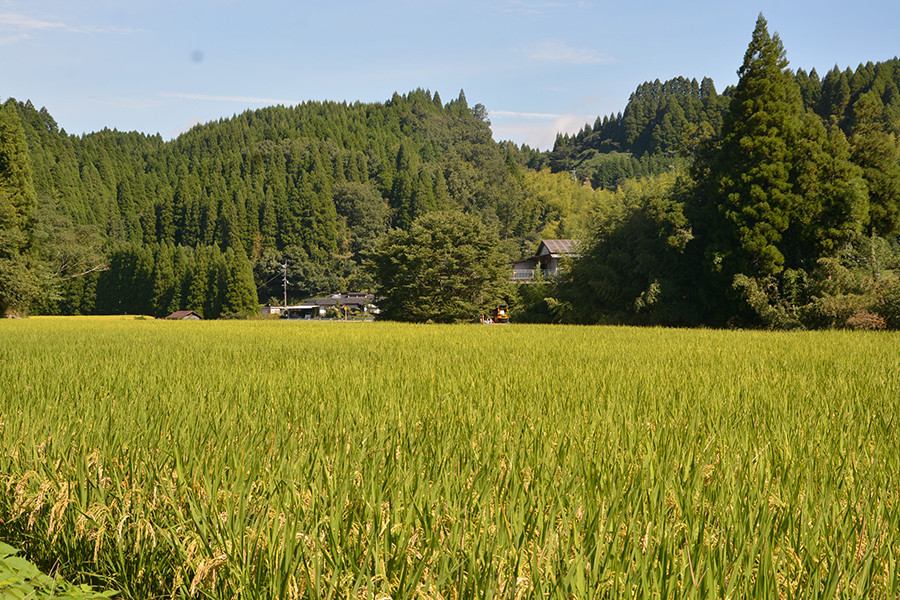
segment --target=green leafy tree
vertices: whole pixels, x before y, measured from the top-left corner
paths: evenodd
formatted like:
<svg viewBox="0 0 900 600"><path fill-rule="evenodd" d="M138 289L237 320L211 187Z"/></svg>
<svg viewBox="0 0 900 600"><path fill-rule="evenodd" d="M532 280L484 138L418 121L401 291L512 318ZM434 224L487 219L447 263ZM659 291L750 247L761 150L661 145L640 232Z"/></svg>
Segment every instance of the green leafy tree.
<svg viewBox="0 0 900 600"><path fill-rule="evenodd" d="M30 235L33 225L34 212L36 208L36 195L33 180L33 174L24 130L14 103L10 102L0 107L0 190L4 195L4 211L0 225L9 228L13 228Z"/></svg>
<svg viewBox="0 0 900 600"><path fill-rule="evenodd" d="M436 211L417 218L412 224L409 231L393 230L382 238L370 256L367 267L376 283L376 294L379 298L380 318L416 322L448 322L471 321L499 302L507 294L508 274L504 259L497 250L497 238L476 217L455 211Z"/></svg>
<svg viewBox="0 0 900 600"><path fill-rule="evenodd" d="M869 197L861 168L851 161L850 145L841 129L835 123L826 129L820 118L813 111L804 115L804 132L796 146L798 160L795 166L796 188L800 202L794 210L789 227L785 234L785 250L788 266L797 268L810 269L821 256L832 255L863 232L868 221Z"/></svg>
<svg viewBox="0 0 900 600"><path fill-rule="evenodd" d="M210 303L207 299L208 291L208 282L210 270L210 262L208 248L198 248L193 252L192 261L186 270L185 280L183 284L183 309L195 311L206 318L212 318L211 314L205 312Z"/></svg>
<svg viewBox="0 0 900 600"><path fill-rule="evenodd" d="M155 250L152 280L152 300L153 314L158 317L163 317L179 310L181 299L180 295L181 286L175 274L174 262L175 248L169 244L160 244Z"/></svg>
<svg viewBox="0 0 900 600"><path fill-rule="evenodd" d="M612 322L684 324L695 322L696 314L685 302L686 275L683 254L692 234L680 200L674 189L675 175L661 175L647 180L630 182L611 197L604 213L597 216L598 227L592 239L584 245L579 257L572 262L571 268L563 273L557 285L558 317L561 321L583 323Z"/></svg>
<svg viewBox="0 0 900 600"><path fill-rule="evenodd" d="M395 172L390 197L390 203L393 214L393 226L407 230L416 216L415 193L418 176L418 167L415 157L411 151L405 144L400 144L395 163Z"/></svg>

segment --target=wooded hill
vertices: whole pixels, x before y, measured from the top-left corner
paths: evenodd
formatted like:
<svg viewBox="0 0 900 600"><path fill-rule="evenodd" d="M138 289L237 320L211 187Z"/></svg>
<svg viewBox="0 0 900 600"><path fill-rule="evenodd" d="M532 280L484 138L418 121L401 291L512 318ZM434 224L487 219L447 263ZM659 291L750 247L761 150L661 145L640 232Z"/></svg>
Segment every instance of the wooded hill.
<svg viewBox="0 0 900 600"><path fill-rule="evenodd" d="M702 139L719 134L734 91L730 86L719 95L712 80L704 77L701 82L680 77L663 82L657 81L642 83L631 96L623 112L598 118L574 135L560 134L546 159L553 171L575 171L579 177L589 180L593 187L615 188L621 180L631 177L651 175L686 166ZM856 70L833 68L822 79L814 68L808 72L799 68L793 76L799 88L804 110L813 112L827 124L836 123L847 137L851 135L856 121L852 108L863 95L871 92L879 99L881 116L885 130L900 136L900 60L895 58L885 62L860 64Z"/></svg>
<svg viewBox="0 0 900 600"><path fill-rule="evenodd" d="M606 277L595 283L625 294L610 306L589 294L569 294L569 302L587 302L589 320L620 319L656 293L663 264L701 282L710 280L699 267L702 255L729 250L732 240L701 248L697 244L728 206L700 184L712 175L731 182L722 147L722 136L737 135L728 114L734 110L735 88L719 94L711 80L676 79L639 85L622 113L600 118L574 135L559 135L551 152L492 141L486 107L470 107L463 92L445 104L436 92L417 90L381 103L314 102L255 110L193 128L170 142L156 136L107 130L80 136L68 135L46 110L9 98L0 110L0 309L7 313L143 313L161 315L186 307L213 318L254 311L257 302L281 297L281 264L288 262L291 299L344 289L371 289L372 283L360 265L378 238L391 228L408 229L415 218L434 210L453 209L476 215L499 236L502 254L511 260L528 254L542 237L590 239L597 253L615 242L614 230L637 211L657 210L639 226L659 239L684 239L683 256L693 256L693 268L669 259L665 244L628 234L612 254L592 256ZM805 144L778 166L790 170L791 197L809 202L792 208L797 214L771 223L770 246L790 268L809 272L817 260L850 244L849 232L896 245L900 180L897 139L900 130L900 59L833 70L821 79L817 73L774 68L770 76L786 76L792 141ZM651 322L708 322L707 314L682 315ZM716 306L713 322L722 323L733 307ZM790 248L778 247L791 219ZM649 196L665 199L666 207L646 205ZM682 293L680 307L699 305ZM816 220L822 226L801 225L803 218ZM845 206L852 195L859 213Z"/></svg>
<svg viewBox="0 0 900 600"><path fill-rule="evenodd" d="M36 242L51 254L67 255L48 267L60 278L60 297L50 301L37 294L31 309L52 312L128 311L161 314L187 300L187 293L168 292L169 301L157 302L146 290L169 286L158 279L171 279L167 272L155 274L157 261L173 264L176 271L189 271L194 260L178 256L197 253L178 249L208 248L210 255L231 250L254 263L258 282L265 284L286 260L291 267L292 297L368 285L357 267L364 252L390 227L408 228L414 218L431 210L453 208L476 214L499 233L508 256L515 258L534 244L545 228L559 223L565 216L558 198L539 193L525 164L537 152L492 140L484 106L469 107L464 94L445 105L437 94L419 90L378 104L317 102L267 108L198 126L167 143L157 136L106 130L82 136L67 135L45 109L36 110L29 102L6 101L4 110L23 125L37 199ZM546 187L558 187L558 178L545 173ZM281 292L261 285L261 299ZM181 289L205 287L186 280ZM132 279L135 269L146 274L139 282ZM573 183L569 195L581 193ZM116 265L131 265L118 274ZM65 241L65 248L49 248Z"/></svg>

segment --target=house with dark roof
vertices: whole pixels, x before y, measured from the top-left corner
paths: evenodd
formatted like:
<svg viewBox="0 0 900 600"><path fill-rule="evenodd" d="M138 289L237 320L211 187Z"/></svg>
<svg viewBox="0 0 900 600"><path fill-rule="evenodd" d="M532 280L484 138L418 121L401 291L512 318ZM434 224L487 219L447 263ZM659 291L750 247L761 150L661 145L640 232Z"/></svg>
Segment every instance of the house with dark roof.
<svg viewBox="0 0 900 600"><path fill-rule="evenodd" d="M177 311L165 317L165 319L172 320L201 320L202 316L194 311L188 310L180 310L182 311Z"/></svg>
<svg viewBox="0 0 900 600"><path fill-rule="evenodd" d="M567 257L575 257L577 249L577 240L563 239L552 239L548 240L542 240L534 256L512 262L512 274L511 281L516 282L528 282L540 277L545 279L555 277L559 271L561 260Z"/></svg>
<svg viewBox="0 0 900 600"><path fill-rule="evenodd" d="M262 316L276 315L288 319L316 319L325 318L330 309L335 309L345 317L367 315L374 310L374 295L361 292L343 292L324 298L314 298L305 300L302 304L281 307L269 305L262 307Z"/></svg>

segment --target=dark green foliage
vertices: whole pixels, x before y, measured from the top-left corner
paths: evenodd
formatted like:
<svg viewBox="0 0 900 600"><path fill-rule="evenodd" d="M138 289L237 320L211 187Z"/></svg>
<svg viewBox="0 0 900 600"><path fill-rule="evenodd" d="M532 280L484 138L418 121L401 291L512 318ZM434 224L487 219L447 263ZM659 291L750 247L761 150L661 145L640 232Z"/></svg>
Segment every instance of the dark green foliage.
<svg viewBox="0 0 900 600"><path fill-rule="evenodd" d="M884 105L874 90L863 94L853 107L853 133L851 140L853 161L860 166L869 192L869 230L872 235L887 236L900 232L900 147L893 132L887 129L883 121Z"/></svg>
<svg viewBox="0 0 900 600"><path fill-rule="evenodd" d="M788 268L810 269L818 257L833 254L846 245L853 242L865 229L869 219L869 196L861 168L851 161L850 146L843 132L834 123L826 129L817 115L809 111L803 117L801 135L795 147L792 174L796 202L781 246Z"/></svg>
<svg viewBox="0 0 900 600"><path fill-rule="evenodd" d="M0 596L9 600L102 600L114 597L117 593L113 591L98 592L85 585L77 586L44 574L33 564L21 556L17 550L0 541Z"/></svg>
<svg viewBox="0 0 900 600"><path fill-rule="evenodd" d="M10 313L25 313L40 294L41 282L29 253L33 241L35 204L36 197L33 184L32 171L24 130L18 116L17 105L11 101L0 107L0 318Z"/></svg>
<svg viewBox="0 0 900 600"><path fill-rule="evenodd" d="M417 218L408 231L394 229L382 238L371 255L367 266L375 282L381 319L420 322L458 322L473 321L501 302L507 291L508 272L503 257L498 253L496 237L475 217L458 212L432 212Z"/></svg>
<svg viewBox="0 0 900 600"><path fill-rule="evenodd" d="M900 221L898 139L900 132L900 60L868 64L824 74L786 71L778 39L760 31L749 51L740 86L719 94L711 80L678 78L639 85L622 113L601 117L574 135L560 135L552 153L492 140L485 106L470 107L464 93L444 106L438 95L420 89L378 104L319 102L257 110L196 127L169 143L156 136L106 130L82 136L68 136L45 110L9 99L3 106L4 183L0 182L0 299L2 311L76 314L122 311L161 314L176 306L218 316L248 302L227 303L228 251L250 260L262 299L281 298L280 281L269 282L287 259L291 273L288 295L295 298L352 287L365 290L373 281L359 266L390 224L408 230L416 219L435 210L462 210L498 232L510 260L544 236L568 237L588 231L594 205L560 209L560 199L535 195L528 170L548 167L594 187L614 190L632 179L692 169L694 188L671 201L683 207L695 240L685 248L681 268L695 280L695 302L707 323L745 322L734 314L758 315L746 302L748 287L735 288L734 275L747 275L778 304L793 284L785 273L805 273L814 280L819 259L881 239L893 244ZM634 261L617 248L608 265L626 302L655 297L646 276L668 260L647 256ZM638 202L618 225L647 242L652 224L667 227ZM664 320L661 300L636 314L658 323ZM601 239L623 235L601 218ZM777 69L762 67L772 55ZM772 78L754 74L757 65Z"/></svg>
<svg viewBox="0 0 900 600"><path fill-rule="evenodd" d="M692 236L682 205L673 191L674 177L662 176L651 180L631 182L620 191L618 204L599 220L596 233L558 283L557 298L559 302L557 318L563 321L579 323L611 322L689 324L698 318L685 300L685 287L689 285L683 253Z"/></svg>
<svg viewBox="0 0 900 600"><path fill-rule="evenodd" d="M889 313L889 304L877 301L881 289L890 289L891 274L879 275L879 266L892 261L878 258L874 248L896 233L900 175L896 141L885 125L876 72L885 73L869 63L854 74L833 69L818 90L818 78L790 75L778 36L768 36L765 20L760 15L720 137L704 146L693 166L694 190L687 197L687 213L692 221L696 237L687 254L705 266L698 278L698 303L706 310L705 321L777 328L850 326L876 328L889 326L880 313ZM829 113L826 127L817 113L804 111L803 104ZM849 144L842 128L851 125L853 134Z"/></svg>
<svg viewBox="0 0 900 600"><path fill-rule="evenodd" d="M385 201L371 184L366 184L355 182L336 184L334 191L334 201L338 217L342 220L345 233L344 237L348 239L348 249L354 257L359 258L372 247L376 239L386 231L389 209Z"/></svg>
<svg viewBox="0 0 900 600"><path fill-rule="evenodd" d="M691 221L695 238L688 250L691 260L702 267L697 288L698 303L704 308L709 323L758 323L782 328L795 321L787 309L805 301L790 290L802 289L795 274L812 272L819 257L835 252L858 237L869 221L869 197L863 171L852 160L850 147L835 118L827 129L815 113L804 110L802 97L816 98L814 79L791 76L779 37L769 35L764 17L760 15L720 135L702 144L692 167L693 189L686 194L686 213ZM803 93L798 82L808 87Z"/></svg>
<svg viewBox="0 0 900 600"><path fill-rule="evenodd" d="M728 95L718 95L711 79L705 77L700 83L680 77L664 82L657 81L641 84L631 96L624 112L597 119L592 126L588 124L575 136L559 135L553 149L549 154L549 165L554 172L573 171L578 178L590 181L593 186L613 189L622 181L631 177L642 177L662 173L685 166L684 153L691 153L696 144L692 139L700 135L707 137L720 130L728 102Z"/></svg>
<svg viewBox="0 0 900 600"><path fill-rule="evenodd" d="M862 65L855 71L834 69L821 81L815 72L790 74L779 37L768 35L766 20L760 16L741 69L737 88L727 91L728 106L719 119L696 109L697 103L674 103L664 84L646 84L633 96L625 115L598 121L573 138L560 136L550 160L555 167L593 173L594 184L629 189L613 178L616 169L629 175L633 157L614 150L645 152L641 160L665 156L650 151L652 143L675 139L666 132L681 127L684 155L693 157L689 177L666 192L646 194L600 213L593 239L560 282L550 303L556 319L569 321L758 326L770 328L825 327L896 328L898 221L900 217L900 159L896 135L896 116L900 114L900 61ZM710 82L703 84L698 95L708 100L715 96ZM681 97L693 98L694 89ZM703 113L707 121L693 119Z"/></svg>
<svg viewBox="0 0 900 600"><path fill-rule="evenodd" d="M228 248L225 253L226 274L222 302L221 316L232 318L251 315L256 313L258 309L258 304L251 263L242 252L237 252L232 248Z"/></svg>
<svg viewBox="0 0 900 600"><path fill-rule="evenodd" d="M704 248L704 258L710 271L730 282L737 272L755 276L766 276L780 272L786 265L780 242L798 202L792 179L792 168L795 158L794 151L800 135L802 107L798 86L786 70L787 62L779 36L769 36L765 20L760 16L742 66L738 72L740 77L725 120L720 140L701 158L698 170L702 169L700 194L694 212L696 234Z"/></svg>
<svg viewBox="0 0 900 600"><path fill-rule="evenodd" d="M720 133L734 90L729 88L719 95L711 79L704 78L700 81L676 78L665 82L655 81L641 84L631 96L624 112L598 118L575 135L559 134L552 152L528 157L527 165L535 170L549 164L554 172L573 170L580 179L590 181L595 187L614 188L624 178L657 174L679 165L671 160L681 154L693 155L704 141ZM808 73L801 69L793 77L798 87L804 111L815 111L827 126L837 124L848 137L853 133L853 105L870 90L883 101L883 130L900 135L900 61L896 58L886 62L861 64L856 70L833 68L822 80L814 69Z"/></svg>
<svg viewBox="0 0 900 600"><path fill-rule="evenodd" d="M251 263L243 253L230 248L223 252L216 246L192 248L167 244L138 245L132 244L115 248L109 253L107 269L100 274L96 287L96 312L103 314L142 314L163 317L178 310L192 310L207 318L234 317L255 314L258 307Z"/></svg>
<svg viewBox="0 0 900 600"><path fill-rule="evenodd" d="M0 107L0 203L0 227L19 231L29 236L33 227L33 219L36 206L36 198L33 180L33 173L24 130L19 118L16 104L11 100Z"/></svg>
<svg viewBox="0 0 900 600"><path fill-rule="evenodd" d="M512 174L528 160L516 147L493 143L484 106L469 109L464 93L445 106L428 91L417 90L382 104L312 102L289 108L273 107L198 126L168 144L158 137L106 130L77 138L61 131L47 112L10 100L7 105L22 116L24 131L34 162L34 186L9 212L9 219L20 219L35 202L50 208L39 253L53 275L47 294L36 305L33 299L42 282L25 256L6 262L4 273L23 285L16 302L46 312L135 312L159 314L192 298L205 306L196 310L215 315L231 309L207 287L223 280L219 256L202 249L215 246L223 256L229 249L254 261L277 254L292 262L295 291L333 292L348 284L363 285L369 280L357 265L390 223L407 229L415 218L430 211L453 208L471 212L504 232L536 236L534 229L523 233L521 217L511 208L524 197L521 181ZM194 282L177 293L169 282L180 278L174 254L192 250L186 270L200 269L207 289ZM4 247L27 247L32 233L17 226ZM52 238L63 229L74 232L58 244ZM153 250L137 260L142 246ZM140 271L125 275L126 264Z"/></svg>
<svg viewBox="0 0 900 600"><path fill-rule="evenodd" d="M556 315L551 308L551 303L554 303L555 288L553 283L548 281L535 281L528 284L522 284L515 286L514 295L510 305L510 320L519 323L548 323L554 321Z"/></svg>
<svg viewBox="0 0 900 600"><path fill-rule="evenodd" d="M359 183L391 203L393 223L407 227L417 215L442 207L479 207L490 213L513 181L506 165L507 150L492 142L487 123L469 109L463 94L445 108L426 91L418 90L407 95L398 94L387 104L307 103L293 108L277 107L248 112L230 119L198 126L168 144L155 137L106 131L75 138L58 131L47 114L19 105L29 116L27 132L38 167L35 180L37 191L57 200L61 211L77 224L95 225L113 242L157 242L192 246L216 244L223 248L242 246L249 255L266 247L280 250L297 244L314 260L323 265L347 243L346 237L368 232L342 229L334 206L338 185Z"/></svg>

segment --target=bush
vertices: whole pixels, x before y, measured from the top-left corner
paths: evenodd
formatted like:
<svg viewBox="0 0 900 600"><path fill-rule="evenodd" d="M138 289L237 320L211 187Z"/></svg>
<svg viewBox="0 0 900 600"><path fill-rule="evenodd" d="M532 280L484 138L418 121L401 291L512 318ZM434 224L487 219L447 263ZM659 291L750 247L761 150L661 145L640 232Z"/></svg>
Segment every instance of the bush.
<svg viewBox="0 0 900 600"><path fill-rule="evenodd" d="M546 299L553 294L552 284L548 282L527 283L516 285L514 298L510 308L510 317L512 322L529 323L548 323L553 322L554 316Z"/></svg>
<svg viewBox="0 0 900 600"><path fill-rule="evenodd" d="M48 600L96 600L112 598L116 592L111 591L97 592L85 585L77 586L55 579L44 574L34 565L22 557L18 556L18 550L0 541L0 596L11 599Z"/></svg>

